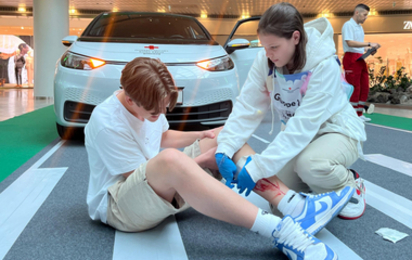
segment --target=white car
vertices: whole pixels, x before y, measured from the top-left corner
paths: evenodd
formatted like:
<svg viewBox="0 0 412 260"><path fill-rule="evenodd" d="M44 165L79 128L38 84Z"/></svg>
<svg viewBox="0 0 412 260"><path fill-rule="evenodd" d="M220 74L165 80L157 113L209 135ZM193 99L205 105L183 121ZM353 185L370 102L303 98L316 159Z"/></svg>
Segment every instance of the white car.
<svg viewBox="0 0 412 260"><path fill-rule="evenodd" d="M251 45L247 38L256 39L256 28L245 34L246 30L239 30L239 36L236 35L237 28L244 28L240 25L252 23L256 23L259 18L249 18L237 23L224 48L212 39L208 31L195 18L188 16L158 13L115 12L100 14L92 21L81 36L69 36L62 39L63 44L70 47L57 63L54 81L54 107L58 132L61 137L66 139L71 137L72 130L80 132L88 121L94 107L104 100L120 87L121 72L126 63L139 56L157 58L166 64L174 79L179 90L179 102L172 112L168 111L166 115L170 125L197 124L208 126L222 125L231 113L233 105L257 52L261 49L257 44Z"/></svg>

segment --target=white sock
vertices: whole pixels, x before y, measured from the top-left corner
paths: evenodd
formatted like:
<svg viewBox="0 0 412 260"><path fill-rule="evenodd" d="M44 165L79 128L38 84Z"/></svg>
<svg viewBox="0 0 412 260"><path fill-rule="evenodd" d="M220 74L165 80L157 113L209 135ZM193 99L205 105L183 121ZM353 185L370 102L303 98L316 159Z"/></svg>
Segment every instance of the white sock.
<svg viewBox="0 0 412 260"><path fill-rule="evenodd" d="M251 229L250 230L256 233L269 238L272 238L272 233L277 226L281 220L280 218L268 212L261 209L259 209L259 210L254 223Z"/></svg>
<svg viewBox="0 0 412 260"><path fill-rule="evenodd" d="M280 202L278 206L279 211L284 215L284 216L289 215L293 218L298 216L303 210L305 203L305 197L304 197L292 190L289 190L284 197Z"/></svg>

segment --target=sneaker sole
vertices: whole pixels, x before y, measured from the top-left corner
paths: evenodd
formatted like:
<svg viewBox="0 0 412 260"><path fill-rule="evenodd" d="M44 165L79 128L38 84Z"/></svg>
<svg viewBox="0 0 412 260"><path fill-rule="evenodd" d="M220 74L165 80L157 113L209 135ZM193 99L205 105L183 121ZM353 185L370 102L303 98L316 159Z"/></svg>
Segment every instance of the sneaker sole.
<svg viewBox="0 0 412 260"><path fill-rule="evenodd" d="M307 232L314 236L315 235L329 223L340 211L344 206L346 206L355 191L353 188L352 192L346 194L343 200L342 200L337 204L336 204L334 208L320 220L313 225L308 228Z"/></svg>
<svg viewBox="0 0 412 260"><path fill-rule="evenodd" d="M339 218L346 220L354 220L359 218L362 217L366 209L366 201L364 201L365 205L365 206L362 213L358 216L354 217L349 217L338 215Z"/></svg>
<svg viewBox="0 0 412 260"><path fill-rule="evenodd" d="M366 209L366 205L367 205L365 198L364 200L364 204L365 206L361 214L357 216L351 217L344 216L340 215L337 216L340 218L346 220L354 220L359 218L362 217ZM362 183L363 190L363 194L367 193L366 192L366 188ZM357 174L357 175L355 179L361 179L358 173Z"/></svg>

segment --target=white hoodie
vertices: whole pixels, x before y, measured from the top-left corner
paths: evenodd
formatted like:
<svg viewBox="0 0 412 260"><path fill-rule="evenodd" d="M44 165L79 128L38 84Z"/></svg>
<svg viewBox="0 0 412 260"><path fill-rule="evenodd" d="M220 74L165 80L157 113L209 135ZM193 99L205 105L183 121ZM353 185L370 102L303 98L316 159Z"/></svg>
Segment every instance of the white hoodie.
<svg viewBox="0 0 412 260"><path fill-rule="evenodd" d="M327 18L320 18L305 24L305 28L308 38L306 50L307 60L304 68L296 73L307 71L311 73L306 92L298 107L294 112L294 116L288 119L285 130L280 132L268 147L260 154L253 155L251 162L246 166L247 170L254 182L277 174L287 163L301 152L317 135L334 132L341 133L353 139L358 141L359 156L363 157L361 142L367 141L364 125L349 102L342 88L341 71L334 55L336 51L333 39L333 29ZM268 60L263 49L258 53L231 114L219 136L217 153L223 153L232 158L234 154L242 147L254 132L262 120L266 111L272 108L270 93L273 86L267 86L266 80L269 73Z"/></svg>

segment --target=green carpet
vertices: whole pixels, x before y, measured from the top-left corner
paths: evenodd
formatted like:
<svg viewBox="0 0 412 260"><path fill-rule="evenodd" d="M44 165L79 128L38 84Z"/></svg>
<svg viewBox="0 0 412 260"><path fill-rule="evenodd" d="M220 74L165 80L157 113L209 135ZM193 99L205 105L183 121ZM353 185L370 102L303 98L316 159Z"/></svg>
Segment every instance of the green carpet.
<svg viewBox="0 0 412 260"><path fill-rule="evenodd" d="M0 174L0 182L12 173L40 151L58 137L58 136L55 124L55 117L52 105L47 107L39 109L29 113L0 122L0 163L1 167Z"/></svg>
<svg viewBox="0 0 412 260"><path fill-rule="evenodd" d="M369 123L370 123L396 128L405 130L412 131L412 120L411 118L407 118L394 116L387 115L375 113L373 114L364 114L366 118L367 117L372 119Z"/></svg>
<svg viewBox="0 0 412 260"><path fill-rule="evenodd" d="M1 167L0 174L0 182L12 173L40 151L58 137L55 122L55 117L52 105L5 121L0 122L0 163ZM365 114L365 116L372 119L371 123L401 129L412 131L412 119L374 113L373 115Z"/></svg>

